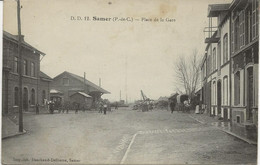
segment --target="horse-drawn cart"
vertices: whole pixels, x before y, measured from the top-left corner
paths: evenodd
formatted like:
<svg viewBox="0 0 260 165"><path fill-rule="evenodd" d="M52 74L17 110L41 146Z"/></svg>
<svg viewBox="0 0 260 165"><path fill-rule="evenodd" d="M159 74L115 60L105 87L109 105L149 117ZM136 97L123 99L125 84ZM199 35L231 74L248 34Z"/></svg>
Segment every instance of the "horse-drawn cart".
<svg viewBox="0 0 260 165"><path fill-rule="evenodd" d="M177 112L181 111L185 113L189 113L190 112L190 108L189 99L188 95L184 94L182 95L178 95L176 99L177 99L176 101L177 105L176 103L176 108Z"/></svg>

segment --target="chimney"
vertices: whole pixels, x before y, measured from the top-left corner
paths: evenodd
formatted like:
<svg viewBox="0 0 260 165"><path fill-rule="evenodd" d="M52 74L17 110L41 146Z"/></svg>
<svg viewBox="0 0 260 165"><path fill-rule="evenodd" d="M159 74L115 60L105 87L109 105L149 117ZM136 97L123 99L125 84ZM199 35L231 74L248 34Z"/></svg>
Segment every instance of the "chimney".
<svg viewBox="0 0 260 165"><path fill-rule="evenodd" d="M99 78L99 87L101 87L101 78Z"/></svg>
<svg viewBox="0 0 260 165"><path fill-rule="evenodd" d="M24 41L24 35L21 35L21 41ZM16 36L18 41L19 36L17 35Z"/></svg>
<svg viewBox="0 0 260 165"><path fill-rule="evenodd" d="M24 35L21 35L21 41L24 41Z"/></svg>

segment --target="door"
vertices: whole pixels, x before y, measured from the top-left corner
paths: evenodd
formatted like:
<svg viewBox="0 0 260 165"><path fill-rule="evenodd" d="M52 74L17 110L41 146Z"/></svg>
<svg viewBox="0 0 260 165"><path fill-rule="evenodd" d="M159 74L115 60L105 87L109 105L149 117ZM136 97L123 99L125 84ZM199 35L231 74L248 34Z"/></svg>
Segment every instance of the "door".
<svg viewBox="0 0 260 165"><path fill-rule="evenodd" d="M253 114L252 115L253 99L254 99L253 94L253 67L251 67L247 69L247 97L248 95L247 100L247 110L248 118L246 119L252 120Z"/></svg>
<svg viewBox="0 0 260 165"><path fill-rule="evenodd" d="M228 109L225 108L224 111L224 121L227 121L228 119Z"/></svg>
<svg viewBox="0 0 260 165"><path fill-rule="evenodd" d="M24 88L23 95L23 109L24 111L28 111L28 89L26 88Z"/></svg>
<svg viewBox="0 0 260 165"><path fill-rule="evenodd" d="M221 97L222 99L221 92L221 83L222 82L218 81L217 86L217 106L218 114L221 114Z"/></svg>

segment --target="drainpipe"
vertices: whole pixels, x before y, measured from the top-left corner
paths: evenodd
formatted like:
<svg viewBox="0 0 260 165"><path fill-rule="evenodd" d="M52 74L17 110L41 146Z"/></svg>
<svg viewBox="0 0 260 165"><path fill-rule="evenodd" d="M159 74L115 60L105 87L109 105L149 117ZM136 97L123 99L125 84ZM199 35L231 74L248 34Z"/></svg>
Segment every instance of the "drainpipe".
<svg viewBox="0 0 260 165"><path fill-rule="evenodd" d="M231 53L232 49L231 51L231 25L232 27L231 20L231 11L229 14L229 62L230 60L229 65L229 86L230 90L229 91L230 95L229 99L230 97L229 104L229 112L230 122L232 125L232 110L231 106L232 102L232 81L231 77L232 67L233 61L232 63Z"/></svg>

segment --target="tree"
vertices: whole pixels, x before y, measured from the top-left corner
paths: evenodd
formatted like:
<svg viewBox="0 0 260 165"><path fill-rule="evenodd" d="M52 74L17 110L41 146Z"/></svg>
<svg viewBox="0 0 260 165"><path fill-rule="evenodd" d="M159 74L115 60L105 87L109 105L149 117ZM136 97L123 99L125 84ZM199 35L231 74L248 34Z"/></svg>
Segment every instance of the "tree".
<svg viewBox="0 0 260 165"><path fill-rule="evenodd" d="M196 49L195 49L189 58L185 59L184 56L180 56L179 58L174 65L175 76L175 81L176 89L179 93L183 94L184 93L188 95L191 100L191 103L193 103L193 99L195 95L195 92L198 90L200 82L200 66L201 58L198 57L198 53Z"/></svg>

